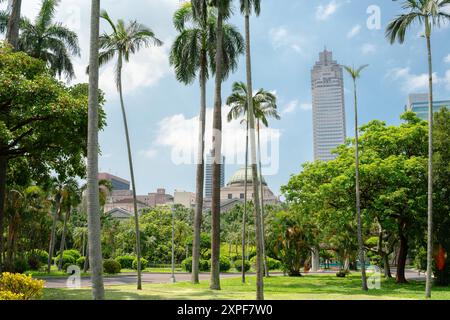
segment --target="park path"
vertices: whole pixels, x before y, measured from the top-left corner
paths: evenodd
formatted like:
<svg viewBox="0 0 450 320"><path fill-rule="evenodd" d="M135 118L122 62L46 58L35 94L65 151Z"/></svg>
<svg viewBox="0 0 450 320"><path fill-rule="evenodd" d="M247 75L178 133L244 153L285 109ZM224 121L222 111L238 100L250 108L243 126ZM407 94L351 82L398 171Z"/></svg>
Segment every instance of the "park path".
<svg viewBox="0 0 450 320"><path fill-rule="evenodd" d="M113 276L104 276L104 282L105 286L120 285L129 285L137 283L137 275L130 273ZM142 273L142 282L145 284L163 284L171 282L171 273ZM57 289L60 288L67 288L67 278L43 277L39 279L45 280L45 287ZM406 270L406 277L408 280L425 281L425 275L413 270ZM176 280L179 282L183 282L190 281L192 275L185 273L176 273ZM81 282L81 288L87 288L91 287L91 281L89 277L82 277ZM234 278L239 278L241 274L235 273L228 273L224 274L221 274L221 278L225 279ZM203 273L199 275L201 281L210 280L210 273ZM305 274L306 276L311 275L320 274L335 273L335 271L331 272L327 272L311 273ZM282 276L282 273L273 273L272 276ZM394 277L396 271L394 267L392 270Z"/></svg>
<svg viewBox="0 0 450 320"><path fill-rule="evenodd" d="M129 285L137 283L137 275L129 273L115 276L104 276L104 286L119 285ZM142 273L142 283L147 284L162 284L171 282L171 273ZM67 288L67 278L46 277L38 278L45 281L45 288ZM190 281L192 275L185 273L176 273L176 281L181 282ZM88 288L91 286L91 281L90 277L82 277L81 282L81 287ZM207 273L203 273L199 275L201 281L209 280L211 275ZM240 277L240 274L222 274L221 278L233 278Z"/></svg>

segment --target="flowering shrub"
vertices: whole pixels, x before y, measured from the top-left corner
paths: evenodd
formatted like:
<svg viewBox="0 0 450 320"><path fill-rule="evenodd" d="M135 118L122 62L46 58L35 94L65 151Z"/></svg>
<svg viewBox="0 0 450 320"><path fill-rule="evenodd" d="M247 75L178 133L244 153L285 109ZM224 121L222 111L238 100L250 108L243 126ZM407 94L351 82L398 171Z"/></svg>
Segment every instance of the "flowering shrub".
<svg viewBox="0 0 450 320"><path fill-rule="evenodd" d="M44 287L44 281L34 279L30 276L25 275L21 274L3 273L0 278L0 300L29 300L38 298L42 295L42 291Z"/></svg>

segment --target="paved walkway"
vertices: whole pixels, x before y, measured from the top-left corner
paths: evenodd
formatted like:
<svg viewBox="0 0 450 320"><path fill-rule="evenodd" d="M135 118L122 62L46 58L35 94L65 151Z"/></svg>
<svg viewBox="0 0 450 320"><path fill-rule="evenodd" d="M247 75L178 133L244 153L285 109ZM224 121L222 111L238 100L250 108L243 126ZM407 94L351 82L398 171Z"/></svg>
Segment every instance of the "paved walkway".
<svg viewBox="0 0 450 320"><path fill-rule="evenodd" d="M104 276L104 286L119 285L129 285L137 283L137 278L136 274L123 274L115 276ZM165 273L142 273L142 284L162 284L171 282L171 274ZM45 288L67 288L67 278L43 277L38 279L45 280ZM186 281L190 281L192 275L185 273L177 273L175 276L177 281L181 282ZM83 288L87 288L91 286L91 279L88 277L82 277L81 281L81 285ZM240 277L240 274L222 274L220 278L233 278ZM200 280L202 281L210 279L210 273L204 274L203 272L200 276Z"/></svg>
<svg viewBox="0 0 450 320"><path fill-rule="evenodd" d="M137 276L134 274L122 274L115 276L104 276L104 282L105 286L118 285L129 285L137 283ZM162 284L171 282L171 274L165 273L142 273L142 282L145 284ZM45 280L45 288L67 288L67 278L58 278L52 277L46 278L44 277L39 279ZM407 279L410 280L425 281L425 274L412 270L406 270L405 274ZM176 280L180 282L186 281L190 281L191 278L190 274L184 273L176 273ZM81 281L81 286L88 289L91 285L91 281L89 277L83 277ZM221 275L221 278L239 278L241 274L235 273L227 273ZM201 281L208 280L210 279L210 273L203 273L199 275ZM325 271L327 272L311 273L304 274L306 275L323 274L334 274L336 271ZM282 273L273 273L272 276L282 276ZM395 268L392 269L393 276L395 276Z"/></svg>

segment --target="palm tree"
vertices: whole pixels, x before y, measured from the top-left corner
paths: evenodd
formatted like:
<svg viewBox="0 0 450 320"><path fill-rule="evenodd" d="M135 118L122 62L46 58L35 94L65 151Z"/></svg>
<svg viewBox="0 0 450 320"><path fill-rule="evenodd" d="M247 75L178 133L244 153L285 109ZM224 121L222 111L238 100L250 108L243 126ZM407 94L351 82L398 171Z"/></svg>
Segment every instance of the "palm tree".
<svg viewBox="0 0 450 320"><path fill-rule="evenodd" d="M433 247L433 115L433 69L432 60L431 37L433 28L439 28L442 23L450 20L450 15L448 11L450 0L408 0L403 3L402 8L407 12L398 16L392 21L389 24L386 31L386 35L392 45L396 40L400 43L404 43L407 30L415 23L425 24L425 37L427 45L428 57L429 91L429 148L428 171L428 232L427 265L426 298L431 298ZM404 270L403 272L403 281L404 279Z"/></svg>
<svg viewBox="0 0 450 320"><path fill-rule="evenodd" d="M67 224L70 218L73 208L79 205L81 201L80 189L77 182L73 179L70 179L66 184L63 192L63 196L62 207L64 208L65 212L62 235L60 245L60 253L58 266L58 270L61 271L63 266L63 256L67 231Z"/></svg>
<svg viewBox="0 0 450 320"><path fill-rule="evenodd" d="M354 67L344 66L344 68L349 74L352 78L354 87L354 97L355 119L355 147L356 151L355 155L356 167L356 210L357 214L358 234L359 258L361 264L362 276L362 287L363 291L368 291L366 272L365 259L364 245L362 233L361 205L361 200L360 198L361 194L360 190L359 167L359 139L358 116L358 111L357 88L357 79L361 77L361 72L369 65L364 65L356 69Z"/></svg>
<svg viewBox="0 0 450 320"><path fill-rule="evenodd" d="M11 8L11 12L6 13L5 11L0 14L0 32L7 30L6 39L16 51L19 49L19 32L21 17L21 6L22 0L10 0ZM1 0L0 2L4 2L4 0Z"/></svg>
<svg viewBox="0 0 450 320"><path fill-rule="evenodd" d="M58 22L54 22L55 11L61 0L43 0L41 8L33 23L26 18L22 18L20 22L21 33L18 42L18 46L19 50L24 52L35 58L40 59L46 62L53 73L60 77L64 74L68 80L72 79L75 75L71 60L71 56L80 56L80 51L77 34Z"/></svg>
<svg viewBox="0 0 450 320"><path fill-rule="evenodd" d="M43 210L45 207L46 203L44 199L44 193L40 188L35 186L27 187L26 188L18 186L12 189L7 193L5 210L9 218L8 229L8 240L7 242L8 252L5 265L7 266L7 270L11 270L14 271L14 261L16 256L21 225L25 223L27 220L31 220L36 213Z"/></svg>
<svg viewBox="0 0 450 320"><path fill-rule="evenodd" d="M56 233L57 221L60 219L61 215L63 196L64 185L65 183L64 179L53 178L51 182L51 200L49 200L53 203L52 214L52 225L50 237L49 250L49 255L47 265L47 273L51 273L51 266L53 258L56 239Z"/></svg>
<svg viewBox="0 0 450 320"><path fill-rule="evenodd" d="M268 117L272 117L278 120L281 119L277 111L276 99L275 95L261 88L253 97L254 116L257 120L258 152L258 158L261 159L260 133L261 121L264 126L268 127ZM242 82L237 82L233 84L232 94L227 100L227 105L231 106L231 109L228 115L228 121L230 121L244 117L247 128L246 133L246 162L245 167L248 168L248 139L249 135L248 114L247 86ZM243 225L242 224L243 244L243 264L245 259L245 231L246 227L245 223L247 214L247 177L246 175L244 187L245 191ZM261 209L263 206L263 189L262 177L261 160L259 160L259 172L260 182L258 186L261 197ZM268 275L267 264L264 260L264 267L266 275ZM261 225L261 231L264 236L264 222ZM243 273L242 277L244 283L245 281L245 270L243 267ZM261 218L263 222L263 211L261 210ZM263 254L265 249L263 244Z"/></svg>
<svg viewBox="0 0 450 320"><path fill-rule="evenodd" d="M116 25L109 16L107 12L103 10L100 16L108 22L112 30L111 34L103 34L100 38L100 45L101 51L99 55L99 64L103 65L109 62L117 55L116 74L116 83L120 98L121 106L126 138L130 171L133 193L136 240L137 270L138 276L137 287L138 291L142 289L141 271L141 255L140 244L139 215L137 205L136 187L135 180L128 126L123 96L122 85L122 75L123 61L128 62L131 55L137 53L143 46L148 47L152 44L159 46L163 45L162 41L157 38L152 30L141 24L136 21L131 21L127 26L121 18Z"/></svg>
<svg viewBox="0 0 450 320"><path fill-rule="evenodd" d="M195 81L196 77L199 77L201 95L199 123L199 135L198 140L199 146L197 164L196 187L196 205L194 221L194 229L192 263L192 283L199 284L199 278L200 238L202 219L204 182L204 160L205 138L206 112L206 82L209 77L210 69L214 70L214 64L215 42L210 40L215 39L215 33L216 19L212 7L208 7L207 1L203 1L201 10L196 10L190 2L186 2L174 13L174 25L179 33L171 49L170 62L175 68L176 77L181 82L185 84L190 84ZM243 43L242 37L234 26L226 24L223 27L224 43L226 48L233 48L230 50L233 54L238 51L237 44L239 45ZM235 59L234 61L225 50L226 61L232 60L233 63L224 65L224 70L223 74L227 75L236 68Z"/></svg>
<svg viewBox="0 0 450 320"><path fill-rule="evenodd" d="M214 158L213 163L212 192L211 229L211 279L210 288L213 290L220 290L220 267L219 263L220 255L220 182L222 151L222 113L222 78L224 60L223 31L223 24L230 14L230 10L231 0L215 0L210 3L214 5L217 11L216 36L215 70L216 74L215 81L214 106L213 117L213 146L212 155ZM204 0L192 0L193 5L197 12L201 12Z"/></svg>
<svg viewBox="0 0 450 320"><path fill-rule="evenodd" d="M89 77L89 99L88 122L88 146L87 169L87 202L88 224L88 243L90 262L92 273L92 280L93 298L96 300L104 300L103 266L101 242L101 229L99 199L98 162L99 143L98 142L98 123L99 117L98 113L99 105L99 91L98 87L99 83L99 40L100 0L91 0L90 45L90 53L89 64L90 68Z"/></svg>
<svg viewBox="0 0 450 320"><path fill-rule="evenodd" d="M264 300L263 265L263 242L261 214L261 206L258 187L258 175L256 149L255 126L254 110L252 95L253 91L252 80L251 53L250 28L250 15L253 11L258 16L260 12L260 0L241 0L241 12L245 17L245 28L246 50L246 65L247 87L247 96L249 108L249 126L250 132L251 160L255 209L255 225L256 231L257 253L256 265L257 273L257 300Z"/></svg>

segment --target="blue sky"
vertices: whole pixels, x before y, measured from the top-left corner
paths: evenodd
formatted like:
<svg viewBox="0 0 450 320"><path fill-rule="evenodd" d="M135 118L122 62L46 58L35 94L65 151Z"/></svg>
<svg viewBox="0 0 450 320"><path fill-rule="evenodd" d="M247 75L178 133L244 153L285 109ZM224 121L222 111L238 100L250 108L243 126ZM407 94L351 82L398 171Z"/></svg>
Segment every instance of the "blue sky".
<svg viewBox="0 0 450 320"><path fill-rule="evenodd" d="M336 60L343 64L370 64L360 81L359 87L361 124L376 118L397 125L409 92L426 92L426 46L419 27L412 28L404 45L390 45L384 37L384 31L389 20L400 12L400 1L372 0L263 0L261 17L252 19L254 87L276 92L282 120L272 122L273 133L279 137L279 170L265 179L277 194L281 185L287 183L291 174L298 173L303 162L311 161L313 157L310 70L325 46L332 51ZM171 23L173 13L179 4L179 0L109 0L102 3L113 18L136 19L150 27L165 43L164 47L146 49L139 53L131 63L125 66L124 87L137 180L138 193L143 194L154 191L159 187L165 187L170 194L176 189L195 191L195 165L177 164L173 161L172 151L181 146L192 146L199 106L199 91L197 83L187 87L177 82L168 63L168 53L176 33ZM102 68L101 85L107 95L108 127L100 134L101 150L100 169L128 179L129 173L120 107L113 81L113 64ZM83 71L88 60L88 45L90 0L62 0L56 18L79 32L82 54L75 62L78 82L86 81ZM435 31L432 40L436 81L435 94L437 99L450 99L450 25ZM229 95L233 81L245 81L245 59L241 57L238 71L223 84L223 99ZM367 8L376 4L381 10L381 30L369 30L366 23L369 16ZM354 132L350 79L345 77L348 137ZM39 6L40 0L24 0L24 14L32 18ZM229 124L225 139L240 139L239 123ZM243 17L237 13L229 22L243 30ZM212 106L213 80L208 85L208 107ZM226 168L226 179L240 166L229 164ZM108 30L106 25L102 24L102 30Z"/></svg>

